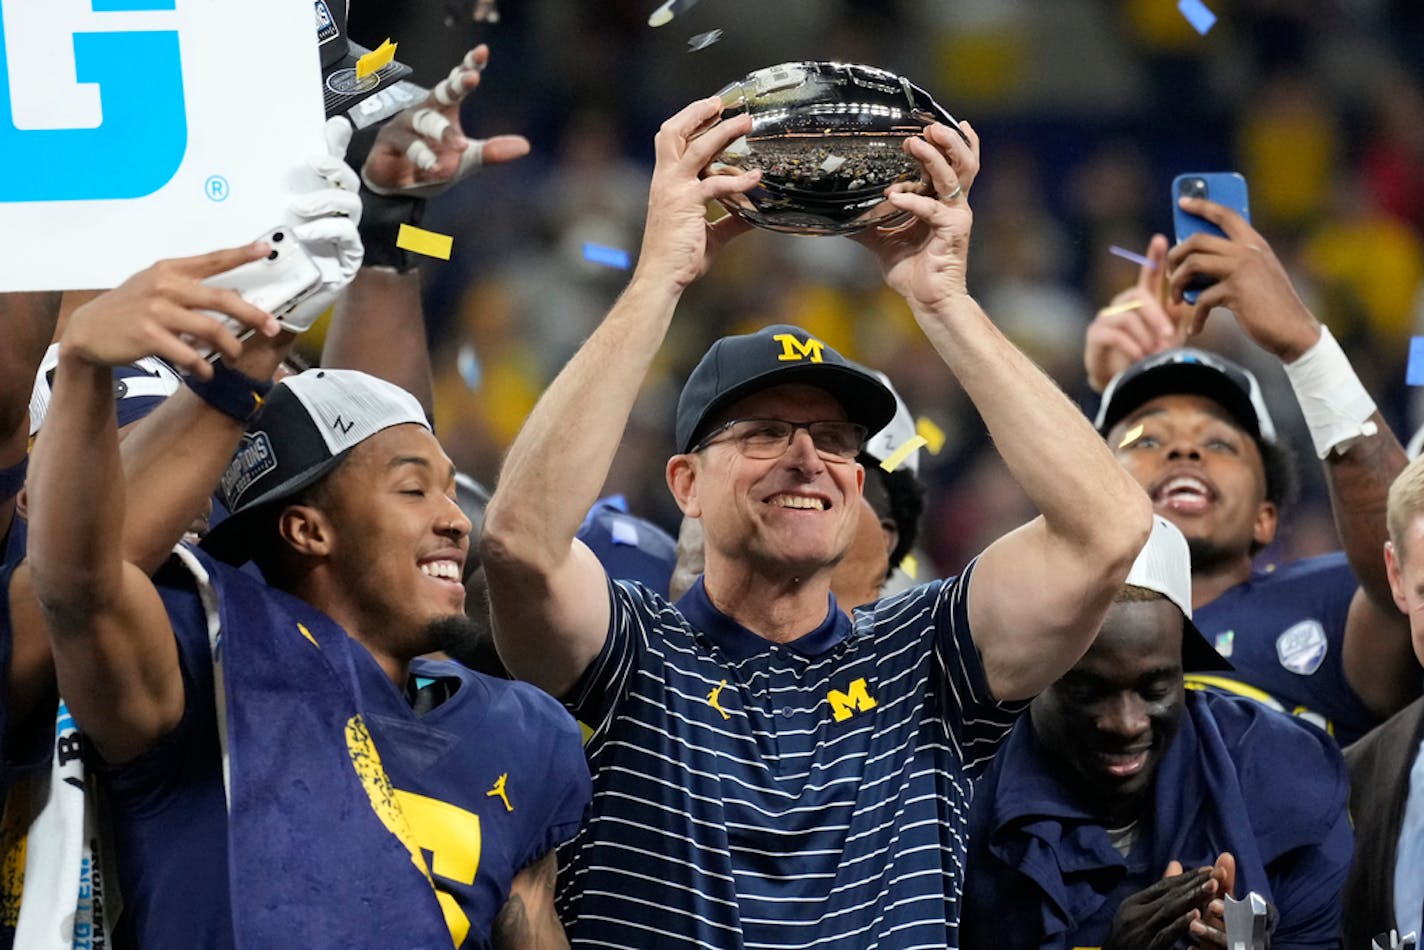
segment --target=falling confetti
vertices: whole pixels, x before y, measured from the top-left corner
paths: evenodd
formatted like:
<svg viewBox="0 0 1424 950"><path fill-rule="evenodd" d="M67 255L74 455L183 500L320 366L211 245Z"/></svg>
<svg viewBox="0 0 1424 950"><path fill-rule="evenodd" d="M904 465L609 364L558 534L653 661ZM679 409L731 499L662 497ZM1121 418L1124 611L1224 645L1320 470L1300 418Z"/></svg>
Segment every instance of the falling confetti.
<svg viewBox="0 0 1424 950"><path fill-rule="evenodd" d="M648 25L652 27L659 27L668 23L676 16L687 11L696 4L697 0L668 0L649 16Z"/></svg>
<svg viewBox="0 0 1424 950"><path fill-rule="evenodd" d="M695 35L688 40L689 52L695 52L706 48L714 44L722 38L724 31L721 29L716 29Z"/></svg>
<svg viewBox="0 0 1424 950"><path fill-rule="evenodd" d="M1179 0L1177 7L1181 13L1199 34L1204 35L1212 28L1217 19L1216 15L1199 0Z"/></svg>

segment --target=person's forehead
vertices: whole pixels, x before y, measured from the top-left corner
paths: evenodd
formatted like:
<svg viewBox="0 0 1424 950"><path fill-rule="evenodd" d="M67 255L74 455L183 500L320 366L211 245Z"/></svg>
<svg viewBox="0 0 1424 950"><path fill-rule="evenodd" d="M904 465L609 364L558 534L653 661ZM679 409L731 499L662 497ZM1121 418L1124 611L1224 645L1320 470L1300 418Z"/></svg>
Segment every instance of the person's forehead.
<svg viewBox="0 0 1424 950"><path fill-rule="evenodd" d="M846 418L844 407L830 392L812 385L796 383L775 385L750 394L730 404L722 414L724 419L771 417L776 418L787 418L793 421L809 421Z"/></svg>
<svg viewBox="0 0 1424 950"><path fill-rule="evenodd" d="M1158 666L1180 662L1183 631L1183 617L1177 607L1164 598L1144 601L1116 602L1111 605L1097 637L1080 662L1078 667L1100 673L1111 672L1127 675Z"/></svg>
<svg viewBox="0 0 1424 950"><path fill-rule="evenodd" d="M453 464L433 434L422 426L410 423L390 427L373 435L356 446L352 453L352 466L374 471L392 470L408 465L428 468L439 477L453 476Z"/></svg>
<svg viewBox="0 0 1424 950"><path fill-rule="evenodd" d="M1156 417L1174 421L1200 421L1204 416L1224 423L1248 438L1249 434L1223 405L1204 395L1185 393L1171 393L1158 396L1144 402L1123 418L1114 429L1129 427L1150 418Z"/></svg>

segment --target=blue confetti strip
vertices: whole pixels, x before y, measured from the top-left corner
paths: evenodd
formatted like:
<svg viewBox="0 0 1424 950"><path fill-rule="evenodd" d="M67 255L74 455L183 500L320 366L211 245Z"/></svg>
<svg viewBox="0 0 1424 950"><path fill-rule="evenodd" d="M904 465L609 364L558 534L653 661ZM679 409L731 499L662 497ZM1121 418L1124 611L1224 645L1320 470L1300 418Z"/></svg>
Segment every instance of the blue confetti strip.
<svg viewBox="0 0 1424 950"><path fill-rule="evenodd" d="M585 260L595 264L626 270L630 267L630 255L626 251L619 249L586 242L583 246L583 256Z"/></svg>
<svg viewBox="0 0 1424 950"><path fill-rule="evenodd" d="M1406 374L1406 384L1410 386L1419 386L1424 385L1424 336L1411 337Z"/></svg>
<svg viewBox="0 0 1424 950"><path fill-rule="evenodd" d="M1114 255L1142 266L1144 266L1156 269L1157 265L1147 257L1121 247L1115 245L1111 245L1108 250Z"/></svg>
<svg viewBox="0 0 1424 950"><path fill-rule="evenodd" d="M478 391L482 380L482 368L474 349L472 345L467 343L460 348L457 359L457 368L462 379L471 391Z"/></svg>
<svg viewBox="0 0 1424 950"><path fill-rule="evenodd" d="M1199 34L1204 35L1213 27L1217 20L1216 15L1199 0L1179 0L1177 8Z"/></svg>

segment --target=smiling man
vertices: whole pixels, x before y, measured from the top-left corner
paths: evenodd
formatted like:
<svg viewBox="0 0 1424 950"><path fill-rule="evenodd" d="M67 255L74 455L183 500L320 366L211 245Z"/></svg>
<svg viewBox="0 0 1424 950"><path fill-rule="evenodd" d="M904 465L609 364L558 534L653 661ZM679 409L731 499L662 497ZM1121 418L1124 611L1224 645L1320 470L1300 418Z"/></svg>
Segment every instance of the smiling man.
<svg viewBox="0 0 1424 950"><path fill-rule="evenodd" d="M1192 597L1198 625L1235 667L1233 673L1190 676L1195 685L1245 696L1313 721L1346 744L1375 726L1383 711L1365 700L1380 695L1382 683L1399 676L1378 657L1350 656L1349 637L1367 634L1384 640L1399 623L1398 615L1384 615L1362 589L1343 552L1257 569L1252 558L1275 538L1283 507L1291 501L1296 480L1293 457L1279 438L1254 374L1228 359L1193 348L1175 348L1149 357L1125 369L1105 390L1097 424L1122 463L1147 492L1159 514L1173 522L1187 538L1192 553ZM1345 473L1352 462L1332 460L1342 484L1336 506L1352 514L1353 530L1370 533L1370 509L1363 495L1372 479ZM1395 442L1386 432L1372 439L1383 447L1379 453L1357 450L1374 458ZM1374 512L1381 532L1383 512Z"/></svg>
<svg viewBox="0 0 1424 950"><path fill-rule="evenodd" d="M155 267L76 312L61 341L49 413L34 451L29 559L8 586L17 624L36 624L48 638L60 691L97 757L109 804L123 910L117 940L144 948L264 946L545 947L564 940L553 909L554 847L577 829L590 793L576 723L533 687L482 677L452 663L419 659L469 632L461 580L471 526L455 502L454 470L413 396L388 382L355 371L311 370L270 386L224 363L208 364L189 345L189 333L235 359L239 342L198 309L235 302L197 280L252 255L241 249ZM178 531L219 478L231 514L207 539L220 559L257 562L267 581L185 546L151 577L117 543L130 516L116 428L111 369L154 348L182 359L194 394L161 416L190 447L165 482ZM245 304L231 312L265 331L276 331L267 315Z"/></svg>
<svg viewBox="0 0 1424 950"><path fill-rule="evenodd" d="M1338 947L1341 894L1354 842L1345 808L1347 784L1340 752L1323 732L1245 699L1183 689L1183 670L1213 670L1226 665L1193 625L1187 543L1174 525L1160 518L1087 655L1032 703L1029 720L1021 721L990 768L973 800L962 931L964 948L1173 947L1189 939L1201 945L1224 946L1222 896L1258 892L1276 908L1275 950Z"/></svg>
<svg viewBox="0 0 1424 950"><path fill-rule="evenodd" d="M1029 697L1066 670L1086 648L1149 528L1148 501L1061 392L998 332L964 287L971 216L965 196L978 169L978 136L936 125L906 143L940 198L896 192L887 199L909 214L905 227L861 235L945 362L977 405L1007 465L1044 514L991 545L959 578L932 582L856 610L853 619L837 607L830 584L866 513L858 452L895 412L894 397L874 376L800 328L779 325L715 342L687 380L679 400L667 484L685 515L700 520L705 536L705 572L675 605L639 585L611 581L575 532L603 486L638 390L665 337L681 294L706 268L711 250L745 225L733 217L707 225L708 201L756 186L757 174L699 177L712 156L751 129L748 116L718 122L719 98L696 102L662 125L640 263L619 302L545 393L510 451L485 520L483 543L498 645L512 672L564 699L593 733L586 746L596 785L591 822L566 850L560 907L574 945L625 947L957 946L965 816L972 783Z"/></svg>
<svg viewBox="0 0 1424 950"><path fill-rule="evenodd" d="M1393 603L1380 551L1386 537L1384 512L1389 485L1405 464L1405 454L1331 333L1307 308L1266 239L1235 211L1210 201L1183 198L1181 210L1210 220L1223 234L1197 233L1168 251L1166 237L1154 236L1136 284L1098 313L1087 332L1084 360L1091 385L1104 393L1097 425L1121 460L1153 498L1155 510L1182 529L1192 547L1193 599L1198 624L1237 668L1232 676L1199 679L1197 684L1244 695L1315 722L1346 745L1419 696L1420 684L1406 624ZM1217 307L1229 310L1244 335L1279 361L1304 417L1327 484L1342 551L1287 564L1255 566L1252 558L1274 539L1291 494L1295 464L1271 421L1254 375L1231 361L1182 344L1201 329ZM1206 285L1193 306L1184 300L1185 291Z"/></svg>

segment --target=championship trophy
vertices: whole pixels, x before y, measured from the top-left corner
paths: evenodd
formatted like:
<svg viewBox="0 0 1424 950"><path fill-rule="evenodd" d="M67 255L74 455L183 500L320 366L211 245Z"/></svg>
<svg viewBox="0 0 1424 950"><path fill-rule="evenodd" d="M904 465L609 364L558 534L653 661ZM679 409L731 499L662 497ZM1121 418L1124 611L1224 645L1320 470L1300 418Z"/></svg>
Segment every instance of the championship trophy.
<svg viewBox="0 0 1424 950"><path fill-rule="evenodd" d="M1272 928L1271 911L1265 899L1257 892L1251 891L1240 902L1228 895L1224 900L1224 920L1228 950L1266 950L1269 946L1269 933Z"/></svg>
<svg viewBox="0 0 1424 950"><path fill-rule="evenodd" d="M705 168L704 175L737 174L758 168L763 178L751 192L721 199L727 208L757 226L778 231L812 235L848 234L870 226L893 227L909 216L883 200L889 190L934 194L918 163L903 151L902 142L937 121L959 131L957 123L927 92L892 72L864 65L823 62L795 62L760 69L722 89L723 119L750 112L753 130L729 145Z"/></svg>

